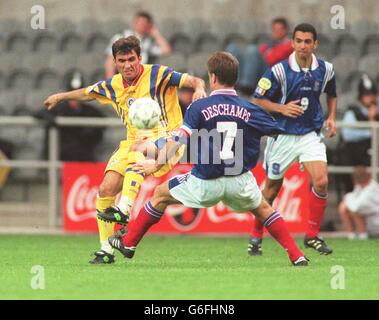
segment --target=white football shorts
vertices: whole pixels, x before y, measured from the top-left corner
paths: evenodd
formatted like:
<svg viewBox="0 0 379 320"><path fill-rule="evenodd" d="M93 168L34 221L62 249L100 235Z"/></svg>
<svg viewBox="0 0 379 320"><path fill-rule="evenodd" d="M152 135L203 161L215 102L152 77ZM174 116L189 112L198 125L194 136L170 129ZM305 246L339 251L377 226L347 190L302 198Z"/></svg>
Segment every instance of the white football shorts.
<svg viewBox="0 0 379 320"><path fill-rule="evenodd" d="M206 208L215 205L221 201L233 211L241 213L253 210L259 206L262 200L262 195L260 190L252 173L250 171L237 176L227 176L214 179L206 180L198 178L190 173L176 176L169 180L169 187L171 195L187 207L194 208Z"/></svg>
<svg viewBox="0 0 379 320"><path fill-rule="evenodd" d="M379 184L373 180L366 187L362 188L361 186L357 185L352 192L346 194L344 198L345 204L348 209L354 213L362 215L379 215Z"/></svg>
<svg viewBox="0 0 379 320"><path fill-rule="evenodd" d="M295 162L303 163L313 161L320 161L327 162L326 151L326 147L322 140L322 136L313 131L304 135L291 135L281 134L274 138L270 137L267 139L267 143L264 154L264 163L267 175L269 179L274 180L282 179L288 168Z"/></svg>

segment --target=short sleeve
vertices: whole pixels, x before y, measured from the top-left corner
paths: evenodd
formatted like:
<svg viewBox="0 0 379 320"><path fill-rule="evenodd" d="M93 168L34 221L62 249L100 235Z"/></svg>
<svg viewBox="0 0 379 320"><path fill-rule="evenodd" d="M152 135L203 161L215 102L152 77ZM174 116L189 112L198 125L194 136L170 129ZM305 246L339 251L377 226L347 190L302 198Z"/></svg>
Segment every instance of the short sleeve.
<svg viewBox="0 0 379 320"><path fill-rule="evenodd" d="M334 97L338 96L337 95L336 90L336 80L334 75L333 78L328 81L325 88L324 92L328 94L327 95Z"/></svg>
<svg viewBox="0 0 379 320"><path fill-rule="evenodd" d="M95 99L101 104L113 104L113 102L112 98L107 96L106 91L107 86L111 79L104 81L100 81L92 85L87 87L85 91L86 95L87 95Z"/></svg>
<svg viewBox="0 0 379 320"><path fill-rule="evenodd" d="M322 91L326 93L330 96L336 97L337 96L336 91L336 80L334 68L332 64L326 61L325 62L325 74L324 79L323 90Z"/></svg>
<svg viewBox="0 0 379 320"><path fill-rule="evenodd" d="M169 82L168 83L169 86L175 86L181 88L185 79L187 76L187 74L186 73L182 73L172 70Z"/></svg>
<svg viewBox="0 0 379 320"><path fill-rule="evenodd" d="M259 81L255 91L254 93L254 97L260 99L264 98L270 100L274 97L281 93L281 88L279 79L274 70L273 70L275 66L274 67L267 69Z"/></svg>

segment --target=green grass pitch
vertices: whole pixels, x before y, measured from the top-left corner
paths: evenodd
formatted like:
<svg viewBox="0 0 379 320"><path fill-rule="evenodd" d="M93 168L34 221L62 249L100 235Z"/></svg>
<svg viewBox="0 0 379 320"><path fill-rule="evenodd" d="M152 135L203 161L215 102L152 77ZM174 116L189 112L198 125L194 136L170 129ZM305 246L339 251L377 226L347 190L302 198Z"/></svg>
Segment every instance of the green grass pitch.
<svg viewBox="0 0 379 320"><path fill-rule="evenodd" d="M124 259L117 251L115 265L90 265L88 261L92 252L99 247L96 235L74 236L38 236L0 235L0 246L2 269L0 273L0 299L174 299L375 299L379 299L379 240L353 241L338 239L328 239L328 243L335 251L331 256L321 256L311 249L305 249L305 253L311 260L309 267L295 268L291 266L284 251L270 238L264 240L264 254L260 257L250 257L247 253L247 238L240 238L175 236L171 237L149 236L142 241L133 260ZM45 289L32 289L31 284L35 275L31 270L34 265L42 265L44 272ZM337 275L331 273L333 266L342 266L344 271L344 283L345 289L331 289L331 282L341 284L342 278L333 282L332 277ZM300 237L298 241L303 249ZM338 276L343 276L339 270Z"/></svg>

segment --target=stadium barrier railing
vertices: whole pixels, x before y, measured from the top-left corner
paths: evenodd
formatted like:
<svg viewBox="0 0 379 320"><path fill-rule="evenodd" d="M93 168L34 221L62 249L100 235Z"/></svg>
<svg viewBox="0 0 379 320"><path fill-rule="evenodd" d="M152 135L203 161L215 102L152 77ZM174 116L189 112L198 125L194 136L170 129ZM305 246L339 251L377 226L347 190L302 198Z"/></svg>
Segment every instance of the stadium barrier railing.
<svg viewBox="0 0 379 320"><path fill-rule="evenodd" d="M12 168L35 168L48 170L48 184L49 206L49 227L54 229L58 227L57 218L58 220L59 186L59 170L62 166L62 162L58 160L59 139L57 127L49 127L49 149L48 160L0 160L0 166L6 166ZM120 127L125 126L117 119L108 118L78 117L56 117L56 125L60 127L80 126L95 127ZM365 128L371 129L372 135L372 145L371 172L375 178L379 173L379 161L378 136L379 122L367 122L345 123L341 121L337 121L337 128L349 127L350 128ZM42 122L32 117L26 116L14 117L16 116L2 116L0 119L0 127L5 126L17 126L40 127ZM353 172L353 166L334 166L330 165L328 168L330 174L344 174Z"/></svg>

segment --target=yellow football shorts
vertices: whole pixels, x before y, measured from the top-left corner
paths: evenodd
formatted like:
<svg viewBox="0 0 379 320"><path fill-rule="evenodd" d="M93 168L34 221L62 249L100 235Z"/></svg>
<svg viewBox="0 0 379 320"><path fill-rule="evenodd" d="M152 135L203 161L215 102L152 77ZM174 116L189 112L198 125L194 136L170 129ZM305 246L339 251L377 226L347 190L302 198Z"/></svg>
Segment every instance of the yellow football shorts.
<svg viewBox="0 0 379 320"><path fill-rule="evenodd" d="M126 140L122 140L119 145L119 146L113 153L109 161L105 170L105 174L108 171L113 171L117 172L123 176L125 175L125 171L127 167L128 161L128 155L130 147L133 145L134 141ZM179 148L174 157L158 171L152 175L156 177L160 177L164 175L170 171L176 164L184 154L185 147L184 145ZM165 143L167 138L173 134L168 134L159 138L154 141L155 145L160 149L162 149Z"/></svg>

